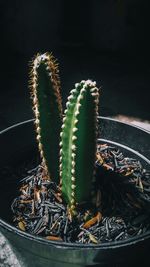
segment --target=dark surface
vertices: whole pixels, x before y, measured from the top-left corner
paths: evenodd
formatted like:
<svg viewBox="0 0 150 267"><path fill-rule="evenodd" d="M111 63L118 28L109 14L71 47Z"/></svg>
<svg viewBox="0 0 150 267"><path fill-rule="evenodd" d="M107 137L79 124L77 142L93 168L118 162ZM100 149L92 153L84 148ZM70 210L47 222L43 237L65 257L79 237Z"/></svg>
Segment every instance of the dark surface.
<svg viewBox="0 0 150 267"><path fill-rule="evenodd" d="M60 73L62 84L63 103L65 103L69 92L73 88L75 83L81 80L90 78L97 81L97 85L101 86L100 109L100 114L104 116L108 116L120 114L137 117L146 120L150 120L149 109L149 100L150 92L149 88L150 84L150 68L146 58L140 56L138 61L134 56L130 57L109 54L103 54L99 52L90 52L83 50L76 50L66 50L55 53L60 63ZM29 58L18 55L15 57L19 64L14 67L12 63L13 59L11 54L8 71L6 72L8 62L5 62L6 65L1 72L0 108L0 128L3 129L15 123L32 117L31 103L29 98L28 81L28 62Z"/></svg>
<svg viewBox="0 0 150 267"><path fill-rule="evenodd" d="M97 81L97 85L102 87L102 92L100 102L101 107L100 111L101 115L113 115L120 114L137 117L144 119L150 119L149 110L150 84L149 49L150 45L149 32L150 21L149 16L149 1L135 0L120 1L120 0L93 1L87 0L86 1L46 0L42 1L38 0L25 1L21 0L9 1L0 0L0 20L1 40L0 44L1 52L0 75L0 130L12 124L32 117L31 104L29 99L28 80L28 74L29 70L28 63L36 52L52 51L60 64L60 73L62 84L62 93L65 104L68 93L75 83L83 79L90 78Z"/></svg>
<svg viewBox="0 0 150 267"><path fill-rule="evenodd" d="M149 32L150 23L149 8L149 1L135 0L101 0L82 0L71 1L65 0L33 0L29 1L19 0L0 0L0 48L1 52L0 71L0 130L21 121L31 118L32 114L31 103L29 99L28 80L28 62L34 54L38 52L53 51L60 64L60 72L62 84L62 91L64 103L66 102L68 93L75 83L83 79L91 78L97 81L98 86L102 86L102 92L100 102L100 115L111 116L121 114L140 118L144 120L150 120L149 104L150 94L150 71L149 62L150 56L149 49L150 45ZM7 254L6 250L1 250L0 266L7 266L7 259L2 255Z"/></svg>

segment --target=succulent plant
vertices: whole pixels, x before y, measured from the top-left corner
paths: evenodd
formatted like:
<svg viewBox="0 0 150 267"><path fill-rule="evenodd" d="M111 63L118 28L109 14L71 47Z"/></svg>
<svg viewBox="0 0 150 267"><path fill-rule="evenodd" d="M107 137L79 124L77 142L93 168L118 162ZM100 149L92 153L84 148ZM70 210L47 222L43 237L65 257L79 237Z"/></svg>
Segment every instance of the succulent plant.
<svg viewBox="0 0 150 267"><path fill-rule="evenodd" d="M49 177L60 185L63 200L68 204L69 210L75 214L76 204L89 200L91 194L92 184L94 173L96 153L97 127L97 121L99 97L99 93L95 83L90 80L82 81L75 85L75 89L71 90L70 95L66 104L66 108L62 119L62 104L60 92L60 83L58 75L58 67L52 55L48 53L42 54L44 55L37 54L32 61L31 66L30 82L32 101L33 99L33 109L35 116L35 123L40 154L45 168Z"/></svg>
<svg viewBox="0 0 150 267"><path fill-rule="evenodd" d="M31 96L33 101L33 109L35 116L35 122L37 137L38 145L43 164L48 174L54 181L59 182L59 145L60 133L62 121L62 102L60 92L60 82L58 74L58 66L52 54L46 53L44 54L37 54L33 59L30 65L30 80L29 84L31 92Z"/></svg>
<svg viewBox="0 0 150 267"><path fill-rule="evenodd" d="M97 134L97 123L98 107L99 97L98 88L96 87L96 83L90 80L82 81L75 85L75 89L72 90L67 102L66 106L65 115L63 119L63 123L62 127L60 147L60 173L62 188L62 193L63 197L70 207L72 211L75 209L76 204L88 200L91 194L92 182L94 175L95 157Z"/></svg>

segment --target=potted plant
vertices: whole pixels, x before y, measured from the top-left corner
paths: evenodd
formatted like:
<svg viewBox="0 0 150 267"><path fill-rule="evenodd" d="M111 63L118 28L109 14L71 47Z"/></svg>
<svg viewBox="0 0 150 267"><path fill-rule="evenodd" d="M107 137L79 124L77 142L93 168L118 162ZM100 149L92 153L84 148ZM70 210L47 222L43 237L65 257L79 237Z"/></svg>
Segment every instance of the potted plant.
<svg viewBox="0 0 150 267"><path fill-rule="evenodd" d="M62 110L62 104L60 90L60 83L58 73L58 67L52 55L48 53L42 55L38 54L33 60L31 64L30 75L30 87L35 117L34 125L36 130L36 137L38 144L41 160L41 164L40 175L46 184L48 180L57 184L57 193L53 192L58 200L60 206L61 202L65 203L68 220L76 224L80 220L78 215L81 213L84 221L83 227L85 231L96 223L100 222L102 215L99 209L99 186L95 180L97 172L95 162L96 160L100 162L104 171L110 171L111 168L109 164L103 163L104 159L100 154L96 157L98 133L98 123L99 119L98 114L99 92L95 82L89 80L78 83L70 93L64 114ZM148 231L142 235L129 239L105 243L104 244L98 243L96 238L92 234L88 234L91 243L85 244L79 243L67 242L51 235L47 235L47 239L25 232L25 222L21 219L18 225L18 229L7 223L9 215L2 210L3 218L0 222L1 230L13 246L17 253L20 252L26 266L39 266L53 264L53 266L79 266L100 265L110 263L114 264L125 261L129 263L136 259L141 261L145 257L150 240ZM145 168L149 166L149 151L145 144L145 140L149 141L149 136L148 132L142 130L110 119L101 118L100 124L101 134L101 141L117 145L132 155L133 153L141 161ZM19 163L19 159L23 159L31 155L35 154L35 137L33 133L33 121L28 121L11 128L1 133L1 145L3 153L3 157L1 161L2 165L10 164L14 165ZM5 210L10 204L15 195L10 195L7 178L3 183L3 187L8 193L8 198L3 196L6 200ZM33 197L40 205L39 189L37 183L33 193ZM10 152L3 148L6 141ZM18 181L13 181L13 189L15 188ZM139 137L138 145L135 141L135 137ZM143 199L137 205L145 204ZM23 142L24 134L28 140ZM125 135L130 131L130 137ZM140 249L140 254L137 258L137 253ZM124 174L128 176L129 170ZM138 153L134 150L138 147ZM128 259L124 258L130 255Z"/></svg>

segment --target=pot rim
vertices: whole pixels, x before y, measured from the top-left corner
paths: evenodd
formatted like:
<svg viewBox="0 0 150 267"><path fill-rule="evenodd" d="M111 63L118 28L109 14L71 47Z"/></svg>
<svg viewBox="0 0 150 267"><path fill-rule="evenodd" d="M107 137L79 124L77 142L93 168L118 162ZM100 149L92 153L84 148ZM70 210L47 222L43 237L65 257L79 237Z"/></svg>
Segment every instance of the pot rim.
<svg viewBox="0 0 150 267"><path fill-rule="evenodd" d="M11 232L15 233L24 238L29 239L36 242L53 246L65 249L71 248L69 249L102 249L113 249L118 247L122 247L132 245L146 240L150 238L150 231L144 234L121 241L114 241L106 243L107 242L100 244L85 244L71 243L56 241L45 240L44 238L27 233L22 231L18 229L14 226L8 223L0 218L0 225L3 229L7 229L10 233ZM117 119L107 117L99 116L98 115L98 119L108 120L120 123L124 125L127 125L134 128L139 129L139 130L148 133L146 134L150 134L150 131L144 129L138 126L128 123L122 122ZM10 130L14 129L14 128L34 121L34 119L30 119L19 123L17 123L1 131L0 130L0 135L5 133Z"/></svg>
<svg viewBox="0 0 150 267"><path fill-rule="evenodd" d="M145 129L141 127L128 122L127 124L127 122L123 122L118 119L113 118L109 117L101 116L97 116L98 119L100 119L112 121L117 122L124 125L130 126L134 128L138 129L149 134L150 134L150 131ZM20 126L27 123L32 122L36 119L33 118L31 119L30 119L20 122L14 124L2 130L0 130L0 134L2 134L18 126Z"/></svg>

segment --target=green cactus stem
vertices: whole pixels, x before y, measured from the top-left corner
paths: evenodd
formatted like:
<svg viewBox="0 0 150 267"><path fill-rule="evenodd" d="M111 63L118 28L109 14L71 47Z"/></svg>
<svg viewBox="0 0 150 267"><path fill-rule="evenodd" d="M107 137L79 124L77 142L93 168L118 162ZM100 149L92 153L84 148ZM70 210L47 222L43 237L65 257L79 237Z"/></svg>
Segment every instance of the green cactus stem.
<svg viewBox="0 0 150 267"><path fill-rule="evenodd" d="M96 152L97 129L98 125L97 117L98 113L99 92L95 82L90 81L92 80L88 80L86 81L82 81L78 84L75 85L75 89L72 90L67 102L66 106L65 115L63 119L62 131L60 135L61 136L60 149L60 173L61 181L62 195L64 199L70 208L71 211L75 211L76 205L78 203L89 200L91 194L92 182L94 175Z"/></svg>
<svg viewBox="0 0 150 267"><path fill-rule="evenodd" d="M60 93L60 82L58 74L58 67L54 58L52 54L47 53L43 54L37 54L31 62L30 79L29 85L31 90L31 96L33 103L33 109L35 117L35 124L37 136L38 145L43 165L44 166L48 176L58 183L59 179L59 151L60 133L62 121L62 103Z"/></svg>

